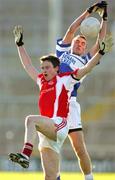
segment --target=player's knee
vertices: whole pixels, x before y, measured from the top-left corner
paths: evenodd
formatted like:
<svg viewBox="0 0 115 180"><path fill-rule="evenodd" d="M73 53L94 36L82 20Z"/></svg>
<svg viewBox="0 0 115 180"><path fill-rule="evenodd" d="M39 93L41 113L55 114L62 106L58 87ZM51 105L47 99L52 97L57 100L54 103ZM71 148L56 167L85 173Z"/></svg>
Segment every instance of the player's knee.
<svg viewBox="0 0 115 180"><path fill-rule="evenodd" d="M30 115L26 117L25 122L25 126L28 127L32 122L32 117Z"/></svg>

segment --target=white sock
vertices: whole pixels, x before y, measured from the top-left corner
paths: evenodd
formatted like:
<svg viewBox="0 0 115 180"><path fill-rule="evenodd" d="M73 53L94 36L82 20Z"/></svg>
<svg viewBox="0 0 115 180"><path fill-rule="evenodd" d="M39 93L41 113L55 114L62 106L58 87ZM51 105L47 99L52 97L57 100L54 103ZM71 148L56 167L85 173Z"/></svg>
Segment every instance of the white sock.
<svg viewBox="0 0 115 180"><path fill-rule="evenodd" d="M85 180L95 180L93 178L93 174L92 173L90 174L85 175Z"/></svg>
<svg viewBox="0 0 115 180"><path fill-rule="evenodd" d="M29 157L26 155L22 153L21 153L25 158L29 160Z"/></svg>

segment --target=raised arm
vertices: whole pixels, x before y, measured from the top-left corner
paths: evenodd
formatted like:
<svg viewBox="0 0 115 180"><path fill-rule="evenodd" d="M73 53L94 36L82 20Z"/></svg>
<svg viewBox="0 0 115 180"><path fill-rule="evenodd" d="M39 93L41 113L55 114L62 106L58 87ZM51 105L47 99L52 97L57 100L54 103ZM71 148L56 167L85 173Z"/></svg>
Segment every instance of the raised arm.
<svg viewBox="0 0 115 180"><path fill-rule="evenodd" d="M66 32L64 36L62 41L64 45L65 44L71 44L72 41L75 35L75 34L79 28L81 23L85 18L89 16L89 12L87 10L81 14L69 27Z"/></svg>
<svg viewBox="0 0 115 180"><path fill-rule="evenodd" d="M102 2L98 2L100 3L96 3L94 4L82 13L69 27L66 32L63 38L63 44L71 44L72 41L75 35L75 34L79 28L82 21L89 16L92 12L96 12L101 6L102 8Z"/></svg>
<svg viewBox="0 0 115 180"><path fill-rule="evenodd" d="M17 46L19 56L23 67L31 78L36 82L37 80L38 72L32 64L31 59L27 53L24 47L23 36L23 31L21 26L16 26L14 29L13 34L14 32L15 42Z"/></svg>
<svg viewBox="0 0 115 180"><path fill-rule="evenodd" d="M106 1L102 1L102 7L97 10L97 12L102 18L100 31L97 37L97 39L95 45L91 48L90 52L89 50L91 56L94 56L97 52L98 50L99 52L99 39L102 40L103 40L106 35L107 27L107 5L108 5Z"/></svg>
<svg viewBox="0 0 115 180"><path fill-rule="evenodd" d="M110 51L113 45L113 43L112 36L110 35L105 35L107 36L103 39L105 40L99 41L99 50L87 64L78 70L77 74L75 76L76 79L80 79L92 70L96 65L104 54Z"/></svg>

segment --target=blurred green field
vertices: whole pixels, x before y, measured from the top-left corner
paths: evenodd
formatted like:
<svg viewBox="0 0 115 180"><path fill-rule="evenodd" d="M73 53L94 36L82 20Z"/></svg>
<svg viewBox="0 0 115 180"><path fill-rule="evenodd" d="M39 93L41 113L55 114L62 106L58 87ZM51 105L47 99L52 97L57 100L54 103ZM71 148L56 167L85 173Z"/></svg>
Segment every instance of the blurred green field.
<svg viewBox="0 0 115 180"><path fill-rule="evenodd" d="M37 179L41 180L45 179L43 177L43 174L41 173L35 173L37 172L32 173L22 172L21 173L13 172L15 173L11 172L1 172L0 175L0 180L18 180L23 179L21 180L25 179L32 180L37 180ZM65 172L61 173L61 179L64 180L82 180L84 179L82 175L79 173L63 173ZM115 174L110 173L106 174L108 173L101 173L103 174L97 173L95 174L94 175L94 179L97 180L115 180Z"/></svg>

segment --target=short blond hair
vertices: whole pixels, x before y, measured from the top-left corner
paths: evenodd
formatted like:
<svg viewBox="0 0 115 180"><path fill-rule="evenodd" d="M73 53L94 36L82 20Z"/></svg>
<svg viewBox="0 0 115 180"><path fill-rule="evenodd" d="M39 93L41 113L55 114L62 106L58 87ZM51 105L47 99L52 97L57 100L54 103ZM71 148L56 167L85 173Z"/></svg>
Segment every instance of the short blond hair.
<svg viewBox="0 0 115 180"><path fill-rule="evenodd" d="M81 38L85 39L87 41L86 35L85 37L83 34L80 34L74 37L74 39L76 39L80 37Z"/></svg>

